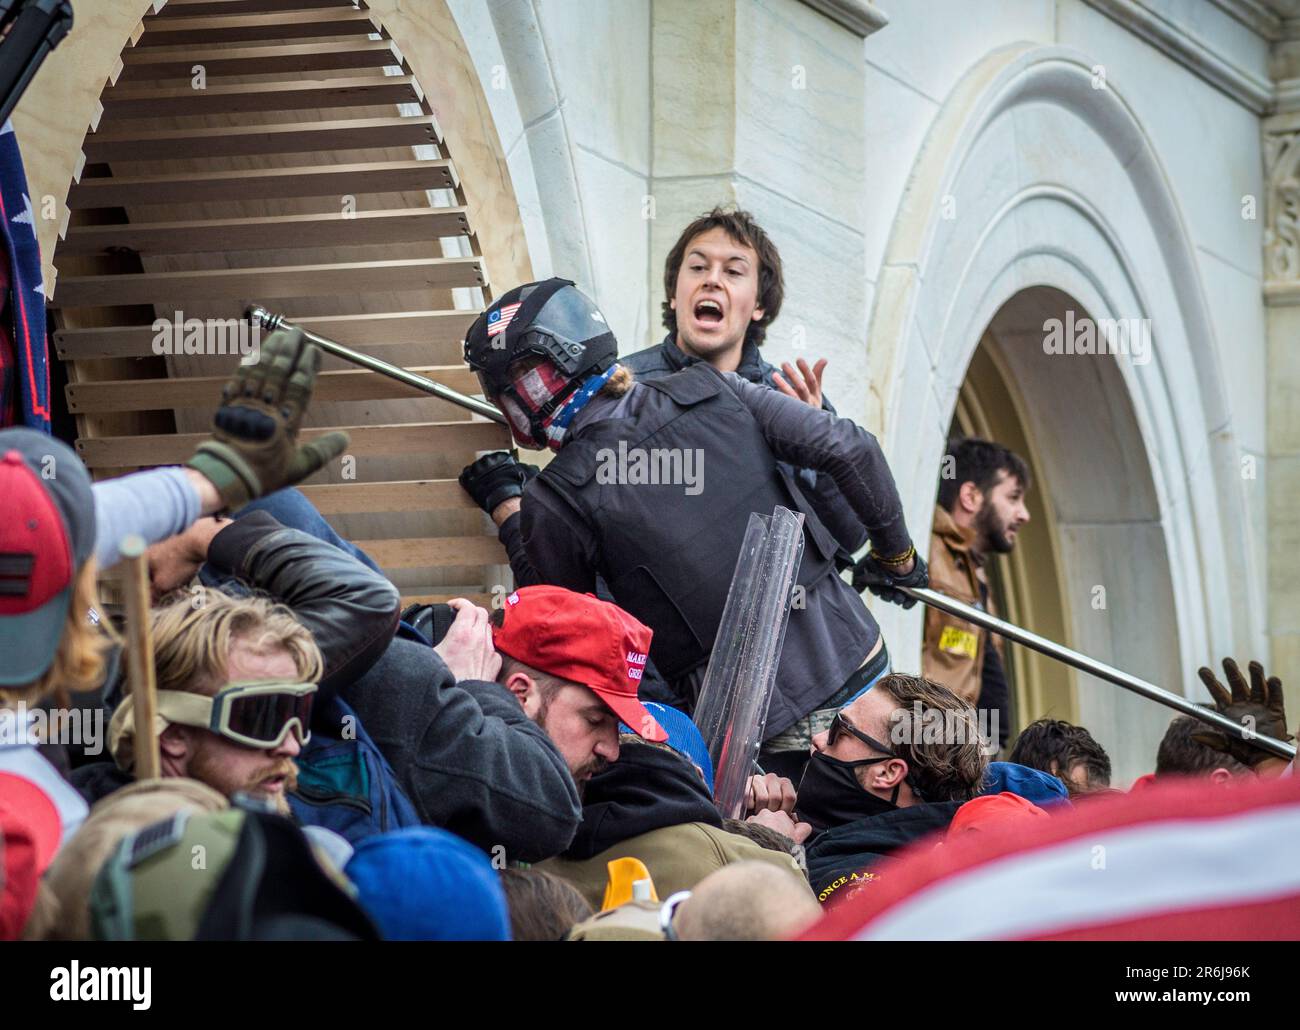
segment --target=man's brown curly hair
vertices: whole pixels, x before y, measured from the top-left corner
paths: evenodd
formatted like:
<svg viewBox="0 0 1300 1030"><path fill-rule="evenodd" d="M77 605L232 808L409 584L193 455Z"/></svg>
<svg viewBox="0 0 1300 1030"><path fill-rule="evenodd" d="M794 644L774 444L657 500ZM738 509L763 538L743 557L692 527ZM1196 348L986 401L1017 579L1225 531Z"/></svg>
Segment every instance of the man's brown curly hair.
<svg viewBox="0 0 1300 1030"><path fill-rule="evenodd" d="M893 673L884 677L872 689L876 691L884 690L898 705L892 715L887 739L894 754L908 763L908 781L919 800L926 802L967 801L981 793L988 760L985 740L980 736L975 709L942 685L922 677ZM918 701L921 718L919 725L916 718ZM943 726L941 735L934 732L936 726Z"/></svg>
<svg viewBox="0 0 1300 1030"><path fill-rule="evenodd" d="M666 258L664 274L665 298L662 305L663 323L673 337L677 334L676 313L672 307L679 272L690 242L699 235L716 228L722 228L735 243L750 247L755 251L759 264L758 305L764 313L761 319L749 323L745 340L761 346L767 327L778 315L782 304L784 288L782 266L778 249L750 213L739 209L732 211L717 206L709 212L697 218L685 228Z"/></svg>

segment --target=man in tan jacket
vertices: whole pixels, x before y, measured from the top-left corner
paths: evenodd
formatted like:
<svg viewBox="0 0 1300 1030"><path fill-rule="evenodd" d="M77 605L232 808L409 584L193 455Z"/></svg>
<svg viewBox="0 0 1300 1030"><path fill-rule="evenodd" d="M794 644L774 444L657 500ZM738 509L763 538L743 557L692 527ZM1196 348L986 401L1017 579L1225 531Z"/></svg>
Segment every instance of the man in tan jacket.
<svg viewBox="0 0 1300 1030"><path fill-rule="evenodd" d="M670 737L668 743L649 742L621 734L618 760L590 778L584 798L583 820L570 847L563 854L535 866L570 882L595 909L602 904L611 861L634 857L644 864L659 896L664 899L679 891L691 889L712 872L736 862L750 860L770 863L800 878L807 888L807 880L792 853L767 849L749 837L727 830L710 794L706 775L685 753L676 750L682 743Z"/></svg>
<svg viewBox="0 0 1300 1030"><path fill-rule="evenodd" d="M1009 553L1014 548L1017 532L1030 518L1023 498L1032 481L1024 459L1000 444L974 438L951 441L942 465L929 557L930 586L937 591L979 608L993 611L984 565L990 554ZM985 629L930 607L926 613L923 649L923 673L982 710L996 712L998 745L1004 744L1009 730L1008 693L998 641Z"/></svg>

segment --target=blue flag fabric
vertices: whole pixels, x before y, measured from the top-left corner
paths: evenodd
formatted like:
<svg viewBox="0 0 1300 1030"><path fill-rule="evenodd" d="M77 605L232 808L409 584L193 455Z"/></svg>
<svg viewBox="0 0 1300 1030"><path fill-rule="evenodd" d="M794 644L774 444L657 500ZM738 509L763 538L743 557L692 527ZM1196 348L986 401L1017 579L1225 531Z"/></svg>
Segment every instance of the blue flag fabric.
<svg viewBox="0 0 1300 1030"><path fill-rule="evenodd" d="M50 397L46 311L42 263L35 231L35 217L20 149L11 121L0 129L0 223L9 270L8 285L11 292L7 324L0 326L0 373L17 386L18 410L16 414L22 425L50 433Z"/></svg>

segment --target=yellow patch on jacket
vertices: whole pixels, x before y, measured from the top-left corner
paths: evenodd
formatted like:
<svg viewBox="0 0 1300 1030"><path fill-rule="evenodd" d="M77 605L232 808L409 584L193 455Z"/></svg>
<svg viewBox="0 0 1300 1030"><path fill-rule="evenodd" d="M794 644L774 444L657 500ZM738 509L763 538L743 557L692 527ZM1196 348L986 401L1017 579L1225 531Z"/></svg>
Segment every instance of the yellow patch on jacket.
<svg viewBox="0 0 1300 1030"><path fill-rule="evenodd" d="M942 630L938 646L940 651L947 653L966 657L973 660L977 652L978 638L975 633L952 626L945 626Z"/></svg>

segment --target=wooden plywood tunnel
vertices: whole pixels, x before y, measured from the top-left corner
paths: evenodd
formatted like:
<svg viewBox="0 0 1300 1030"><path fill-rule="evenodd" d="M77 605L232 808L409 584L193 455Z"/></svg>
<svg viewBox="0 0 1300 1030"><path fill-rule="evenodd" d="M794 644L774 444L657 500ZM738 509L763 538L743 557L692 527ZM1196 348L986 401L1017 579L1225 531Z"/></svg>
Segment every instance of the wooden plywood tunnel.
<svg viewBox="0 0 1300 1030"><path fill-rule="evenodd" d="M455 154L415 73L373 10L347 0L174 0L145 17L121 58L120 72L101 93L102 114L82 142L81 172L68 193L69 226L55 249L54 344L68 371L67 401L77 420L79 453L98 478L185 459L209 423L224 381L240 358L232 324L254 302L330 337L472 394L477 382L461 360L460 340L491 294L485 264ZM454 478L476 452L510 446L507 430L374 373L326 356L305 435L341 426L353 436L348 454L303 489L341 534L365 547L410 599L468 595L483 601L506 576L504 552Z"/></svg>

